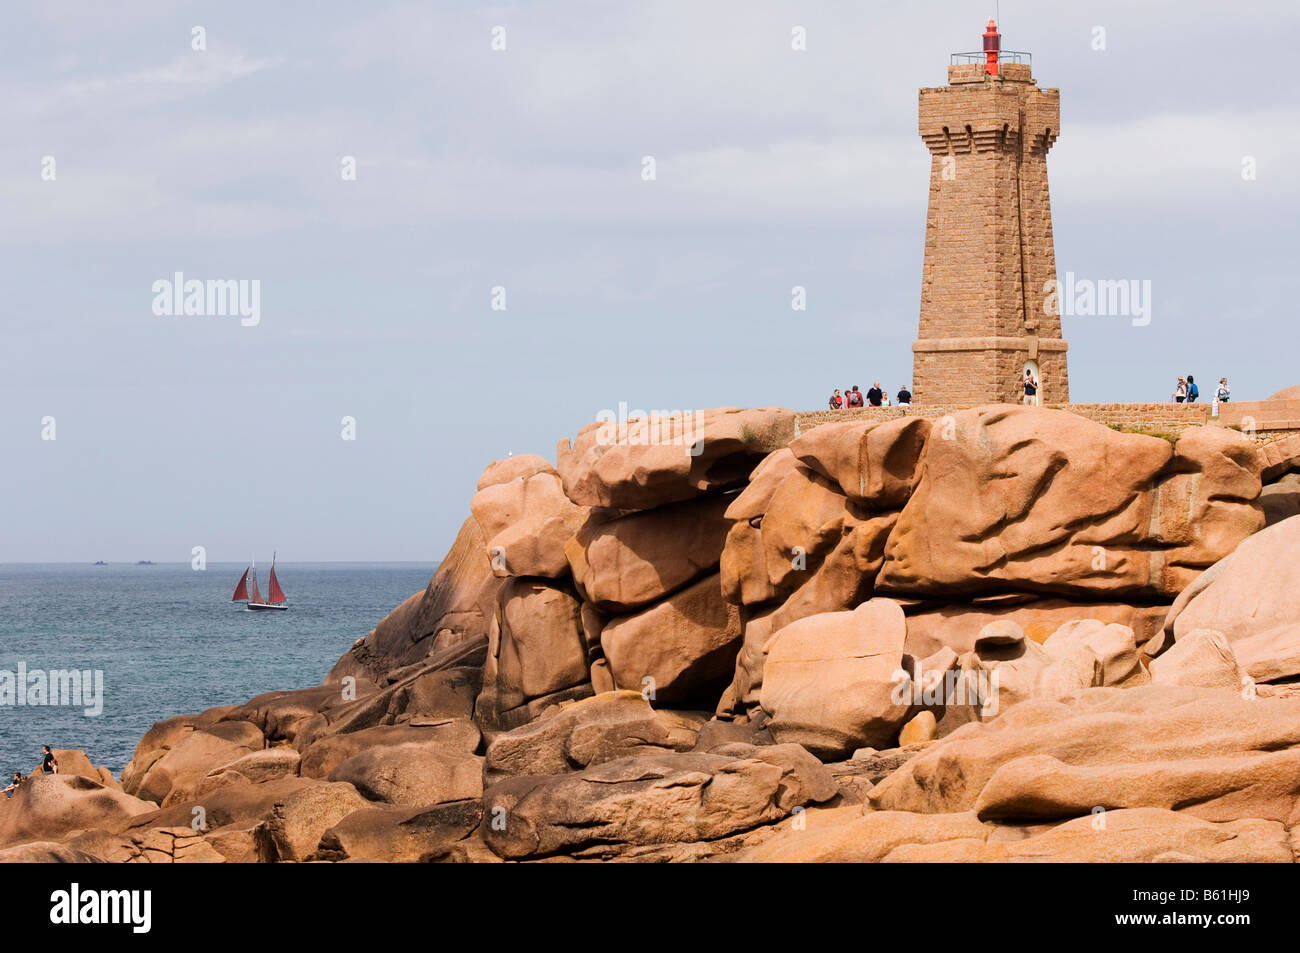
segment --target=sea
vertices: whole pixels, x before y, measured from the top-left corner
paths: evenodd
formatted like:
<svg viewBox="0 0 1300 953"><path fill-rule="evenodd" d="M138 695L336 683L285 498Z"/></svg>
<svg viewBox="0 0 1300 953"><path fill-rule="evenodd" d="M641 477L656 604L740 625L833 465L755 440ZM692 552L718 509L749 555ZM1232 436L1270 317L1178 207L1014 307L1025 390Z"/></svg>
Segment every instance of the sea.
<svg viewBox="0 0 1300 953"><path fill-rule="evenodd" d="M185 563L83 565L65 564L0 564L0 770L7 779L16 769L28 774L41 760L41 747L84 749L94 765L107 765L118 778L140 738L156 721L217 706L241 703L263 692L318 685L344 652L406 598L426 587L436 565L419 563L276 563L276 573L288 599L289 611L251 611L230 600L245 565L209 563L200 571ZM50 679L50 671L82 672L82 694L72 700L73 681ZM258 566L259 586L267 591L266 568ZM25 672L26 692L14 691L19 675ZM33 692L43 682L53 682L55 691ZM102 692L95 691L96 678L102 678Z"/></svg>

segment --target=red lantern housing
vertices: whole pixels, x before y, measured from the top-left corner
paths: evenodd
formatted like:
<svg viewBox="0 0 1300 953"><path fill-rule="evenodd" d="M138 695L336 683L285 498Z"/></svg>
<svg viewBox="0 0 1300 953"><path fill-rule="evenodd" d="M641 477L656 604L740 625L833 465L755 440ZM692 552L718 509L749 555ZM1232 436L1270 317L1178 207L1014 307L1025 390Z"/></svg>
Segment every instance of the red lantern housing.
<svg viewBox="0 0 1300 953"><path fill-rule="evenodd" d="M986 31L983 35L983 49L986 56L985 74L995 76L999 74L998 61L1000 49L1000 38L995 21L990 19L987 25Z"/></svg>

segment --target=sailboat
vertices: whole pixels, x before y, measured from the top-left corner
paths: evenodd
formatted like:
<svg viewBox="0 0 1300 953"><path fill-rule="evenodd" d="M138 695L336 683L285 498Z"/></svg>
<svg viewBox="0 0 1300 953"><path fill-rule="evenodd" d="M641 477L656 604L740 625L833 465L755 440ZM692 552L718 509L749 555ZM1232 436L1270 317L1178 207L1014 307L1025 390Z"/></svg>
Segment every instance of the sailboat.
<svg viewBox="0 0 1300 953"><path fill-rule="evenodd" d="M264 600L258 585L254 559L239 581L231 601L247 600L247 610L287 610L286 597L278 581L275 571L275 558L274 553L269 578L269 598Z"/></svg>

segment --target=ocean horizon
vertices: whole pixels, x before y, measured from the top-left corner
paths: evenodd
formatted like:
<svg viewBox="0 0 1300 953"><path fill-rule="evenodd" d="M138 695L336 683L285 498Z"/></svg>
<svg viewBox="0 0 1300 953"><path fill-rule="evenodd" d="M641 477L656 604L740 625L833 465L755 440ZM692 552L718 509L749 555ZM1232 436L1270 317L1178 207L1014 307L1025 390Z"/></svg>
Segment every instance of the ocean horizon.
<svg viewBox="0 0 1300 953"><path fill-rule="evenodd" d="M204 570L194 570L189 562L0 563L0 771L29 773L39 762L41 745L84 750L93 763L105 765L118 777L142 735L157 721L214 707L242 703L261 693L319 685L339 657L404 599L427 586L436 562L276 561L277 575L287 595L288 612L254 612L230 600L246 563L209 562ZM28 686L41 683L43 672L72 671L102 673L102 711L87 715L88 705L51 705L51 693L28 694L24 699L46 703L19 704L13 688L20 672ZM259 580L265 591L268 563L259 566ZM94 696L94 676L87 680L87 696Z"/></svg>

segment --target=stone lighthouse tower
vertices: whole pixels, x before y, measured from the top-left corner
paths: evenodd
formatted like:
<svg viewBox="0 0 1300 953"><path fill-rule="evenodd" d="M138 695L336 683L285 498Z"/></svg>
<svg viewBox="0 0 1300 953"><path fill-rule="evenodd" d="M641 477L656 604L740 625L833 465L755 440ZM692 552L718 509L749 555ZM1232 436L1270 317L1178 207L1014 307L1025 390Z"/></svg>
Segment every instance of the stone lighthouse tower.
<svg viewBox="0 0 1300 953"><path fill-rule="evenodd" d="M990 19L981 54L955 54L948 70L948 86L919 90L919 132L932 156L918 337L914 344L914 397L919 403L965 406L996 402L1021 402L1026 368L1040 381L1039 403L1068 403L1067 349L1051 290L1056 274L1046 157L1059 132L1059 90L1039 88L1032 77L1029 54L1002 51L995 23Z"/></svg>

